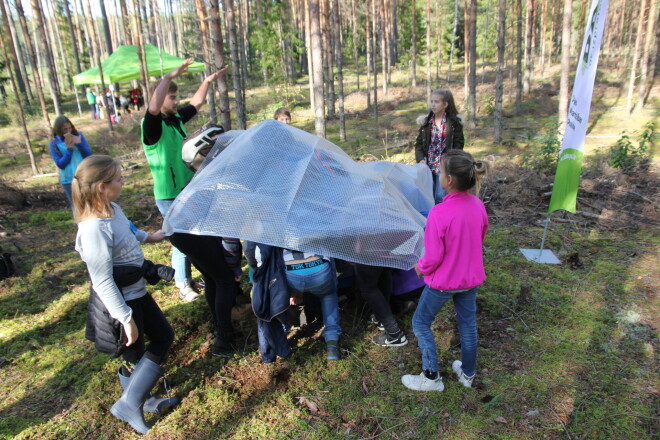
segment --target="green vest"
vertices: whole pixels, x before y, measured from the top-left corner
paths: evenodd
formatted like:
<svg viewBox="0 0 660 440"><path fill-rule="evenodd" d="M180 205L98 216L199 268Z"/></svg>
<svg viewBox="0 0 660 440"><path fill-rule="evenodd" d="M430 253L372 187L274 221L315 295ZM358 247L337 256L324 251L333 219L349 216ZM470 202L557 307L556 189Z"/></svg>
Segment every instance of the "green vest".
<svg viewBox="0 0 660 440"><path fill-rule="evenodd" d="M194 173L186 167L182 159L181 154L184 139L187 135L183 123L179 120L180 131L175 126L169 125L162 121L162 133L158 142L153 145L145 145L143 137L140 137L153 178L154 184L154 195L156 200L175 199L185 186L192 178ZM143 118L141 125L145 122ZM180 117L178 113L175 116Z"/></svg>

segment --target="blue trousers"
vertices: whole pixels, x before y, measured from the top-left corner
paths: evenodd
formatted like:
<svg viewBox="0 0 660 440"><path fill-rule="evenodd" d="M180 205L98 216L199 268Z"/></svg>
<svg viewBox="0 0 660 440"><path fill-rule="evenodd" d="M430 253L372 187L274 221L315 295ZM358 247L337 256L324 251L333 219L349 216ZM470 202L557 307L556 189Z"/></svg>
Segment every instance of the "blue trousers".
<svg viewBox="0 0 660 440"><path fill-rule="evenodd" d="M320 269L313 272L307 272L309 269L287 271L286 275L290 293L304 294L305 293L312 294L320 300L324 326L323 335L325 341L337 341L342 332L340 325L337 290L337 280L336 273L333 267L330 263L326 263L320 266L316 266Z"/></svg>
<svg viewBox="0 0 660 440"><path fill-rule="evenodd" d="M464 292L454 293L437 290L426 286L423 291L412 321L414 332L418 339L418 344L422 354L422 369L434 372L438 371L438 361L435 341L431 326L437 314L449 299L453 299L457 314L461 345L461 358L463 372L468 376L474 376L476 369L476 359L478 340L476 321L476 297L478 290L478 286Z"/></svg>

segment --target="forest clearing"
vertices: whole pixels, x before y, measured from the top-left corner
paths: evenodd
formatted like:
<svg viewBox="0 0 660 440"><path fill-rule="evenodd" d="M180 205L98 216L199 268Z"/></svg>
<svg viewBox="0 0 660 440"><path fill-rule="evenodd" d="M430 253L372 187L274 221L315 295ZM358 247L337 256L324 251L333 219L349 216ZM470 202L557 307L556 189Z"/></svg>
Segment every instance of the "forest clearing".
<svg viewBox="0 0 660 440"><path fill-rule="evenodd" d="M107 35L100 15L70 36L63 5L71 8L74 25L91 9L89 1L31 0L44 8L45 32L63 30L53 66L26 67L33 100L17 88L7 91L0 114L0 254L9 252L16 272L0 283L0 439L542 439L654 439L660 431L658 364L660 316L659 293L660 159L656 146L660 89L654 81L658 39L652 19L659 12L655 0L612 0L591 105L576 211L553 213L545 244L562 262L554 266L527 261L518 248L539 248L552 190L561 138L560 91L565 66L561 65L561 15L566 2L485 0L428 2L316 0L260 1L109 1ZM90 283L85 264L74 248L77 228L48 148L54 115L66 114L96 153L120 159L125 183L118 203L136 227L154 233L164 221L154 201L153 181L140 139L140 123L146 109L125 113L115 125L107 119L91 119L79 87L73 91L73 50L80 62L78 73L109 56L105 41L115 50L120 44L154 44L174 54L206 62L206 73L190 72L178 78L180 106L191 101L202 77L229 63L228 82L209 93L214 96L185 127L189 133L211 121L237 129L254 127L282 107L290 108L294 127L322 135L359 162L383 160L414 165L418 118L428 113L429 87L451 89L464 120L465 150L494 167L479 191L491 224L483 246L486 279L477 296L479 341L477 372L472 389L455 381L450 362L461 354L454 306L443 308L432 325L446 389L440 393L418 393L401 385L401 375L419 370L420 352L412 327L414 304L393 311L410 343L404 347L382 348L370 341L378 332L355 285L340 290L341 361L327 361L319 319L288 334L293 354L268 365L261 362L254 314L250 306L247 262L232 319L239 347L231 356L212 356L214 329L204 299L182 303L174 283L161 282L148 288L176 333L166 365L170 392L182 402L161 414L144 414L152 429L143 437L109 412L122 391L116 374L122 362L99 353L84 334ZM335 4L344 47L343 73L331 48L322 56L334 58L335 106L325 74L320 99L314 99L305 43L305 5L314 3L327 13L322 29L331 28ZM571 86L589 5L574 1L569 69ZM505 35L513 42L531 22L529 38L502 47L503 76L498 80L497 7L506 7ZM221 61L212 52L213 30L196 25L207 14L220 13L226 38ZM60 77L58 97L43 95L48 122L44 118L32 73L41 70L41 79ZM143 247L146 259L169 265L171 244L165 241ZM474 52L477 63L465 65L472 2L475 10ZM395 12L398 32L384 32L391 23L383 11ZM398 43L398 60L389 60L384 47ZM639 90L636 67L646 70L646 84ZM27 59L29 50L22 35L18 38ZM451 45L454 15L459 31ZM377 20L368 8L383 8ZM209 34L204 50L199 32ZM131 32L131 25L154 29ZM122 24L121 4L129 5ZM243 17L244 28L231 21ZM154 392L165 394L161 381ZM416 302L419 292L404 298Z"/></svg>

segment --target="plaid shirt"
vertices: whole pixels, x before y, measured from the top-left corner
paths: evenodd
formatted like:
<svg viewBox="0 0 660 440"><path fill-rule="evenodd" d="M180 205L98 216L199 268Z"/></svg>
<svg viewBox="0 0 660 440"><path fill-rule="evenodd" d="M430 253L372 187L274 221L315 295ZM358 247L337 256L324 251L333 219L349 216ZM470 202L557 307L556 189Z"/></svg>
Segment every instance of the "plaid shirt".
<svg viewBox="0 0 660 440"><path fill-rule="evenodd" d="M446 132L447 114L445 113L441 121L440 126L436 125L435 114L431 120L431 139L428 152L427 163L432 171L436 175L440 173L440 164L441 158L445 155L446 147Z"/></svg>

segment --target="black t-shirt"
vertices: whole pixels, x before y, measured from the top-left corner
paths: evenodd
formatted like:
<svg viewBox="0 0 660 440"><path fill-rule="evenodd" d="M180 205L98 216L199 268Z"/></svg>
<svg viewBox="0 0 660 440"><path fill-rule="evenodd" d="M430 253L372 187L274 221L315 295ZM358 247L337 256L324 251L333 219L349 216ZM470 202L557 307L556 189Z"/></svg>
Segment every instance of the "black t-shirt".
<svg viewBox="0 0 660 440"><path fill-rule="evenodd" d="M164 121L166 124L175 126L178 130L179 125L178 122L181 121L185 124L196 115L197 109L192 105L188 104L178 109L178 113L180 118L175 115L167 116L161 113L157 115L153 115L147 110L145 114L143 125L143 132L142 134L145 145L155 145L159 140L162 133L162 122ZM182 133L183 137L187 137Z"/></svg>

